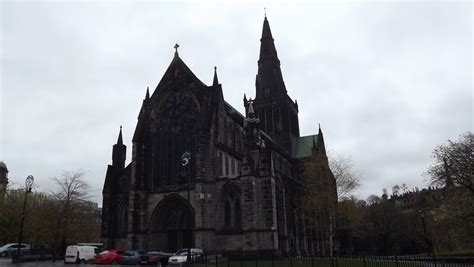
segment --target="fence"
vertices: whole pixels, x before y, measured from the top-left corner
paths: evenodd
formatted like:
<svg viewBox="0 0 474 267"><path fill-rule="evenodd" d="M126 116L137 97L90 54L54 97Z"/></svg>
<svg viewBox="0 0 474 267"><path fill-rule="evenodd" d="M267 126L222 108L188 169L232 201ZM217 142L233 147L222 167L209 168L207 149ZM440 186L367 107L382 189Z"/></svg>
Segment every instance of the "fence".
<svg viewBox="0 0 474 267"><path fill-rule="evenodd" d="M394 256L390 257L333 257L329 258L319 257L278 257L273 254L269 255L259 255L235 257L237 256L226 257L222 254L218 252L211 252L205 254L194 262L185 265L191 267L474 267L474 258L458 258L436 257L398 257Z"/></svg>
<svg viewBox="0 0 474 267"><path fill-rule="evenodd" d="M23 254L19 257L15 255L12 256L12 261L13 263L22 262L33 262L44 261L53 259L53 251L50 249L30 249L29 251Z"/></svg>

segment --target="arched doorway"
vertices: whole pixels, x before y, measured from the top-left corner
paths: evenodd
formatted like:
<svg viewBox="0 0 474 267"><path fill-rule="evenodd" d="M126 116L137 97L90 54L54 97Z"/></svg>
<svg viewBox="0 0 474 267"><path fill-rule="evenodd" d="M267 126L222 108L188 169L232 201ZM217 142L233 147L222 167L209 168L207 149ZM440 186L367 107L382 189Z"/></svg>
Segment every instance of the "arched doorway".
<svg viewBox="0 0 474 267"><path fill-rule="evenodd" d="M187 200L180 196L176 195L166 197L160 202L155 209L152 215L150 223L150 249L155 250L174 252L182 248L193 247L194 241L192 230L194 227L194 209L188 205ZM189 217L189 213L191 213L191 217Z"/></svg>

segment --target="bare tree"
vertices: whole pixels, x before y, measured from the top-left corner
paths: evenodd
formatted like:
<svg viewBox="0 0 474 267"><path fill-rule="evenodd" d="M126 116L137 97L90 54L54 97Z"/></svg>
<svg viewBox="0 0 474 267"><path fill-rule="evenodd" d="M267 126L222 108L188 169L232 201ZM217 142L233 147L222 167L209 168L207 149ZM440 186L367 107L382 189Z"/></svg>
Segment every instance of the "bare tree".
<svg viewBox="0 0 474 267"><path fill-rule="evenodd" d="M88 194L90 186L83 179L85 172L79 169L80 170L69 172L64 171L60 177L53 177L52 179L58 187L57 190L52 192L52 196L56 201L58 214L56 223L57 223L54 245L56 249L64 249L68 235L68 224L70 223L70 219L76 208L80 206L89 196ZM59 248L57 244L61 241Z"/></svg>
<svg viewBox="0 0 474 267"><path fill-rule="evenodd" d="M427 172L430 177L430 181L432 185L439 186L453 185L463 187L470 191L473 195L474 193L474 135L470 132L466 132L459 137L459 140L455 141L448 140L448 144L437 146L433 152L433 158L435 159L435 163L431 165Z"/></svg>
<svg viewBox="0 0 474 267"><path fill-rule="evenodd" d="M349 197L360 185L360 177L359 173L355 170L353 161L349 157L345 157L341 155L336 155L329 158L329 165L332 172L336 180L337 192L338 197L340 200Z"/></svg>

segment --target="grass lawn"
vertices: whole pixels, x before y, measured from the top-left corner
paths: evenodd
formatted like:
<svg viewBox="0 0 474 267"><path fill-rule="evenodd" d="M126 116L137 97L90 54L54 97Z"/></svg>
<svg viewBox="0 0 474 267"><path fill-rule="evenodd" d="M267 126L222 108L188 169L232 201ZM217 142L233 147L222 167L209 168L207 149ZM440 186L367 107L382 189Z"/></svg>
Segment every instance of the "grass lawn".
<svg viewBox="0 0 474 267"><path fill-rule="evenodd" d="M306 259L300 260L294 259L292 260L287 259L283 260L276 260L272 262L271 260L247 261L229 262L221 262L217 263L199 264L195 264L194 267L206 267L204 266L213 267L213 266L220 267L293 267L361 267L418 267L421 265L414 263L405 263L399 262L397 266L396 262L385 261L367 260L364 264L364 260L345 259L341 259L336 263L326 259L314 259L313 263L310 259Z"/></svg>

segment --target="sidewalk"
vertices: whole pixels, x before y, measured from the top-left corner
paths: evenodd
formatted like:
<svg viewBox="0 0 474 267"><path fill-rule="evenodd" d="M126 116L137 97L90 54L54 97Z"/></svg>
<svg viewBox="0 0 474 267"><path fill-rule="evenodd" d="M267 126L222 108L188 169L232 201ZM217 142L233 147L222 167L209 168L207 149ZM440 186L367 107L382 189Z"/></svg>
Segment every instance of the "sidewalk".
<svg viewBox="0 0 474 267"><path fill-rule="evenodd" d="M61 266L65 266L64 261L61 260L54 263L51 261L31 262L26 262L15 264L12 263L12 259L10 258L0 258L0 266L3 267L38 267ZM70 266L72 265L67 265Z"/></svg>

